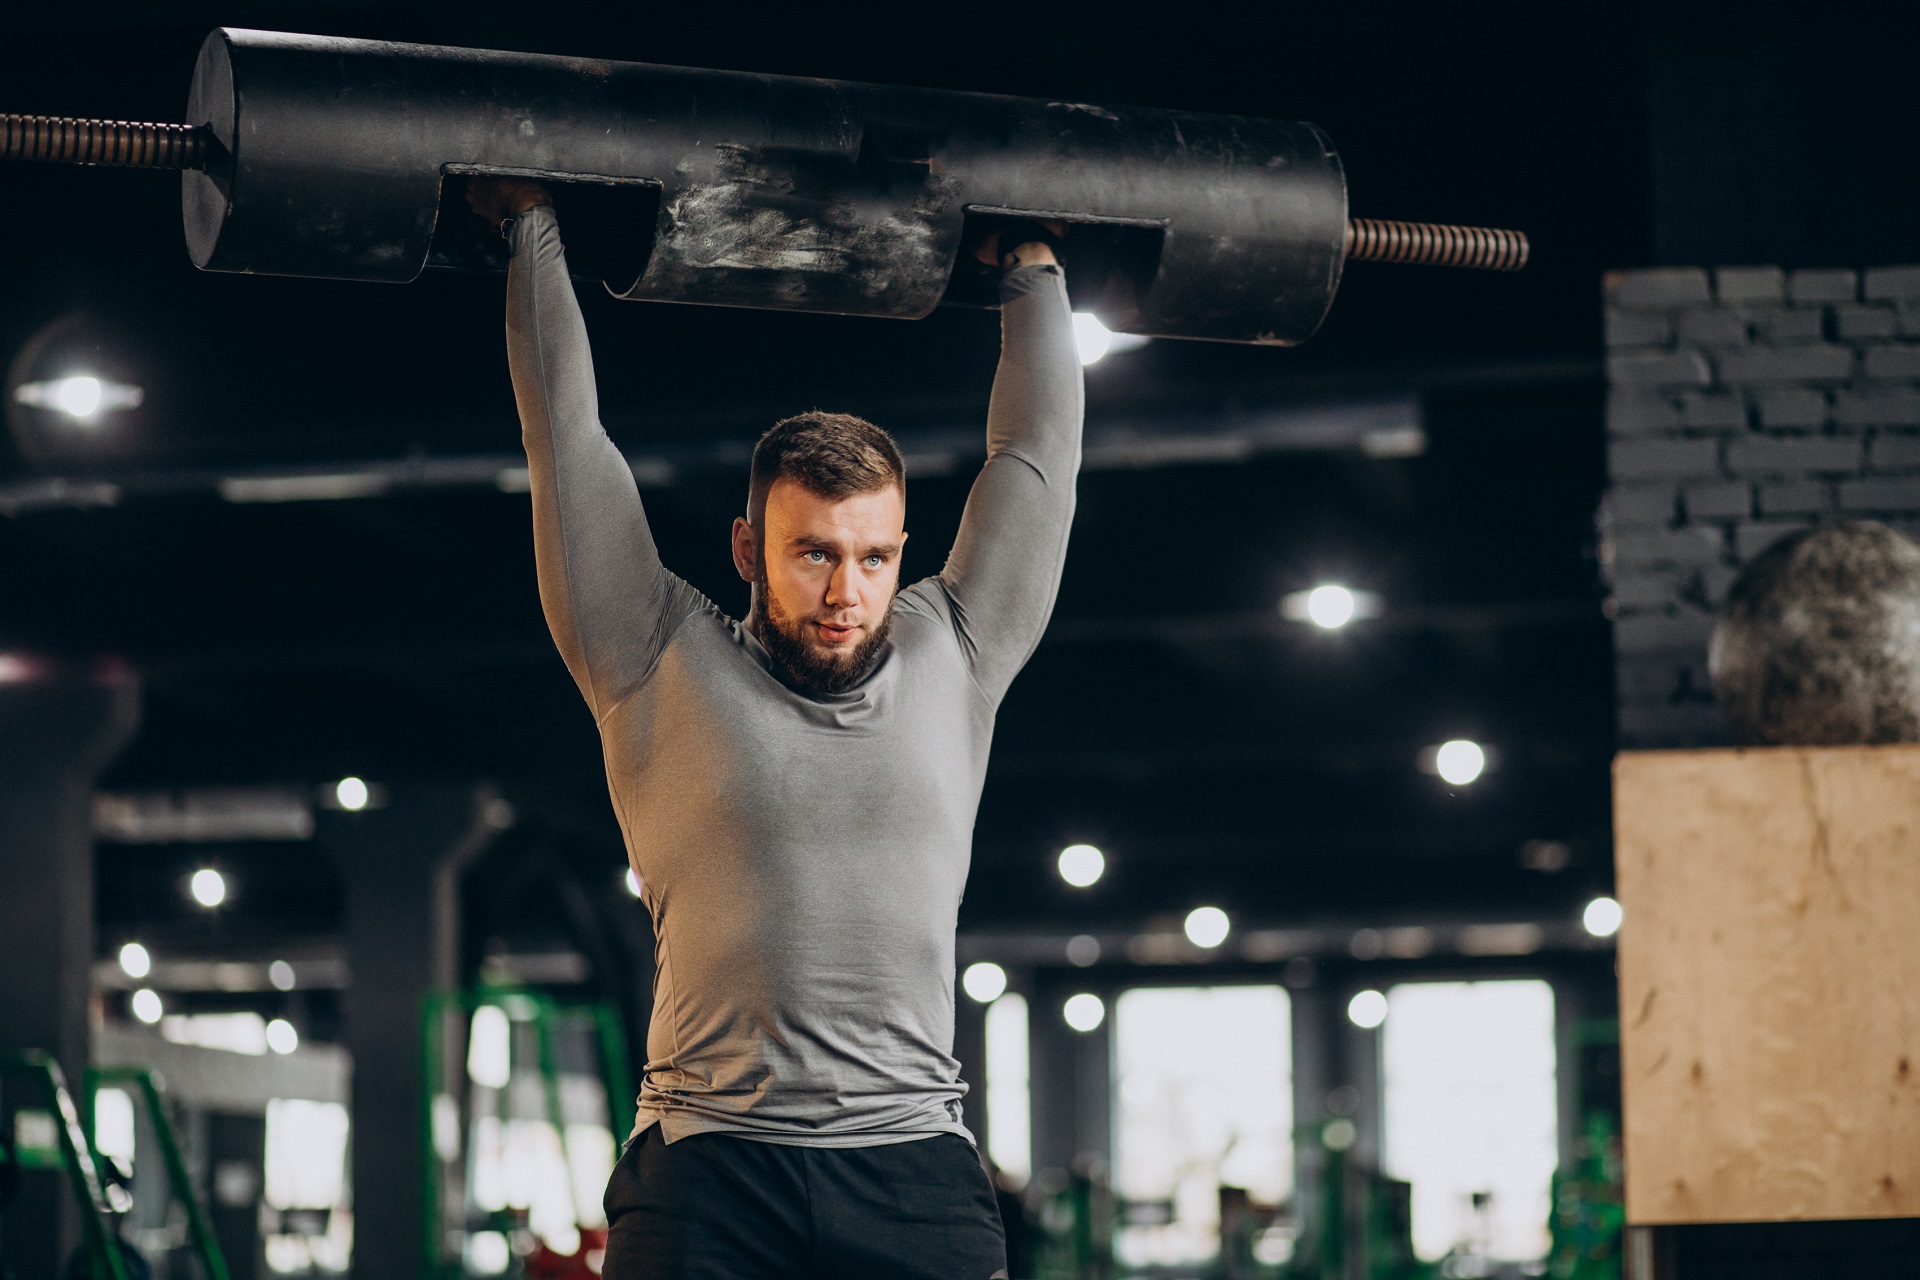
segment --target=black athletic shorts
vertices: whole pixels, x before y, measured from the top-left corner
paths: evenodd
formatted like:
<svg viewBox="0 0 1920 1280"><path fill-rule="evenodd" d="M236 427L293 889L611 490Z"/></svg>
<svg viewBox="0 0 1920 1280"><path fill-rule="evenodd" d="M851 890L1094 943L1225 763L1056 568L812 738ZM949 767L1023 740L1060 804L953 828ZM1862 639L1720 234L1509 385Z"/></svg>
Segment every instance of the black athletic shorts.
<svg viewBox="0 0 1920 1280"><path fill-rule="evenodd" d="M952 1133L876 1147L816 1148L765 1143L721 1134L696 1134L667 1145L656 1124L631 1143L612 1174L604 1199L609 1228L603 1280L992 1280L1007 1277L1004 1235L992 1188L973 1146Z"/></svg>

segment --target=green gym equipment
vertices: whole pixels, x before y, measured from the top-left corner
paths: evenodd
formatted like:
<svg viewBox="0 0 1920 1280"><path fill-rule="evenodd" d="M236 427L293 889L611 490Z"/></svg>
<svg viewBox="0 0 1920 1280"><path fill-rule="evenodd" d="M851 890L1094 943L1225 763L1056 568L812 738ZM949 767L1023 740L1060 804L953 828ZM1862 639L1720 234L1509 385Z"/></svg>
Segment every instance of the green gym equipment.
<svg viewBox="0 0 1920 1280"><path fill-rule="evenodd" d="M23 1106L15 1109L15 1135L31 1134L51 1141L12 1143L12 1169L0 1173L11 1178L28 1169L64 1172L81 1217L83 1236L80 1255L67 1273L74 1280L135 1280L149 1273L145 1259L120 1237L118 1219L125 1206L115 1205L94 1142L95 1101L100 1087L129 1084L145 1106L161 1152L170 1194L184 1211L192 1250L199 1262L204 1280L229 1280L228 1268L199 1203L156 1077L151 1071L136 1067L108 1067L89 1070L85 1077L85 1124L58 1062L45 1052L29 1051L0 1058L0 1079L24 1078L46 1110ZM0 1147L0 1164L10 1159L8 1150Z"/></svg>

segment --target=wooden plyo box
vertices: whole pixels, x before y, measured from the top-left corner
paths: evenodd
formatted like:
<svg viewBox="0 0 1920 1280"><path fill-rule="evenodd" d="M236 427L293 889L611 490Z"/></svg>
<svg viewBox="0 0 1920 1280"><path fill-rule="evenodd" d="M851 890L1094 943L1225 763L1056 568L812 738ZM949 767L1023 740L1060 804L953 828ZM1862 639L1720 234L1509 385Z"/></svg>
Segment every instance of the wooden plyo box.
<svg viewBox="0 0 1920 1280"><path fill-rule="evenodd" d="M1634 1224L1920 1217L1920 746L1630 752L1614 762L1617 883L1624 914L1619 950L1627 1217Z"/></svg>

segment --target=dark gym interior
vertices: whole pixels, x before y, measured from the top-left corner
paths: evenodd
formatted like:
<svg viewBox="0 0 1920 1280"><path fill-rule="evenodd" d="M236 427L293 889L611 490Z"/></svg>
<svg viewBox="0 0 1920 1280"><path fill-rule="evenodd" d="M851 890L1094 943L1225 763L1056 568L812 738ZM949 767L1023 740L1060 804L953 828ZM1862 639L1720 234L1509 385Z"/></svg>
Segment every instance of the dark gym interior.
<svg viewBox="0 0 1920 1280"><path fill-rule="evenodd" d="M175 123L208 31L249 28L1314 123L1338 146L1350 216L1523 230L1525 269L1488 271L1348 259L1324 323L1298 346L1082 332L1087 424L1071 545L1049 628L999 711L958 922L954 1039L970 1128L996 1177L1013 1278L1721 1277L1914 1274L1920 1201L1887 1190L1874 1210L1641 1215L1624 1174L1624 1114L1615 754L1731 748L1706 672L1707 634L1737 572L1780 535L1861 518L1920 533L1920 144L1909 20L1895 4L1372 5L660 6L81 2L13 5L0 19L0 112ZM494 235L449 186L429 268L405 284L198 270L182 248L177 177L123 167L6 161L0 311L10 433L0 445L0 1251L11 1276L161 1277L599 1275L600 1189L631 1123L656 983L654 928L630 872L595 728L542 618ZM921 320L625 299L581 283L605 428L631 464L663 562L735 617L748 599L726 549L754 440L780 417L814 408L860 414L896 436L909 474L904 584L940 571L980 464L1000 323L990 307L943 305ZM39 402L77 375L93 379L86 415ZM641 215L589 190L580 223ZM65 1125L48 1059L79 1117Z"/></svg>

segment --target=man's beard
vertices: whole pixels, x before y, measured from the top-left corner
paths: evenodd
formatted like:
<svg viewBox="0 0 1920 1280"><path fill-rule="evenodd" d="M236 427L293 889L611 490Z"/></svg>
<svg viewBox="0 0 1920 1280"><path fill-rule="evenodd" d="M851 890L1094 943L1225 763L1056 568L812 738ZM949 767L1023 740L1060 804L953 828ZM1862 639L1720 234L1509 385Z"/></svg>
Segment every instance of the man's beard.
<svg viewBox="0 0 1920 1280"><path fill-rule="evenodd" d="M806 620L794 620L778 607L762 569L755 582L756 591L752 612L753 631L776 665L792 684L807 692L819 694L842 694L862 682L877 664L889 634L891 622L891 599L877 628L849 651L826 652L806 634L813 624Z"/></svg>

